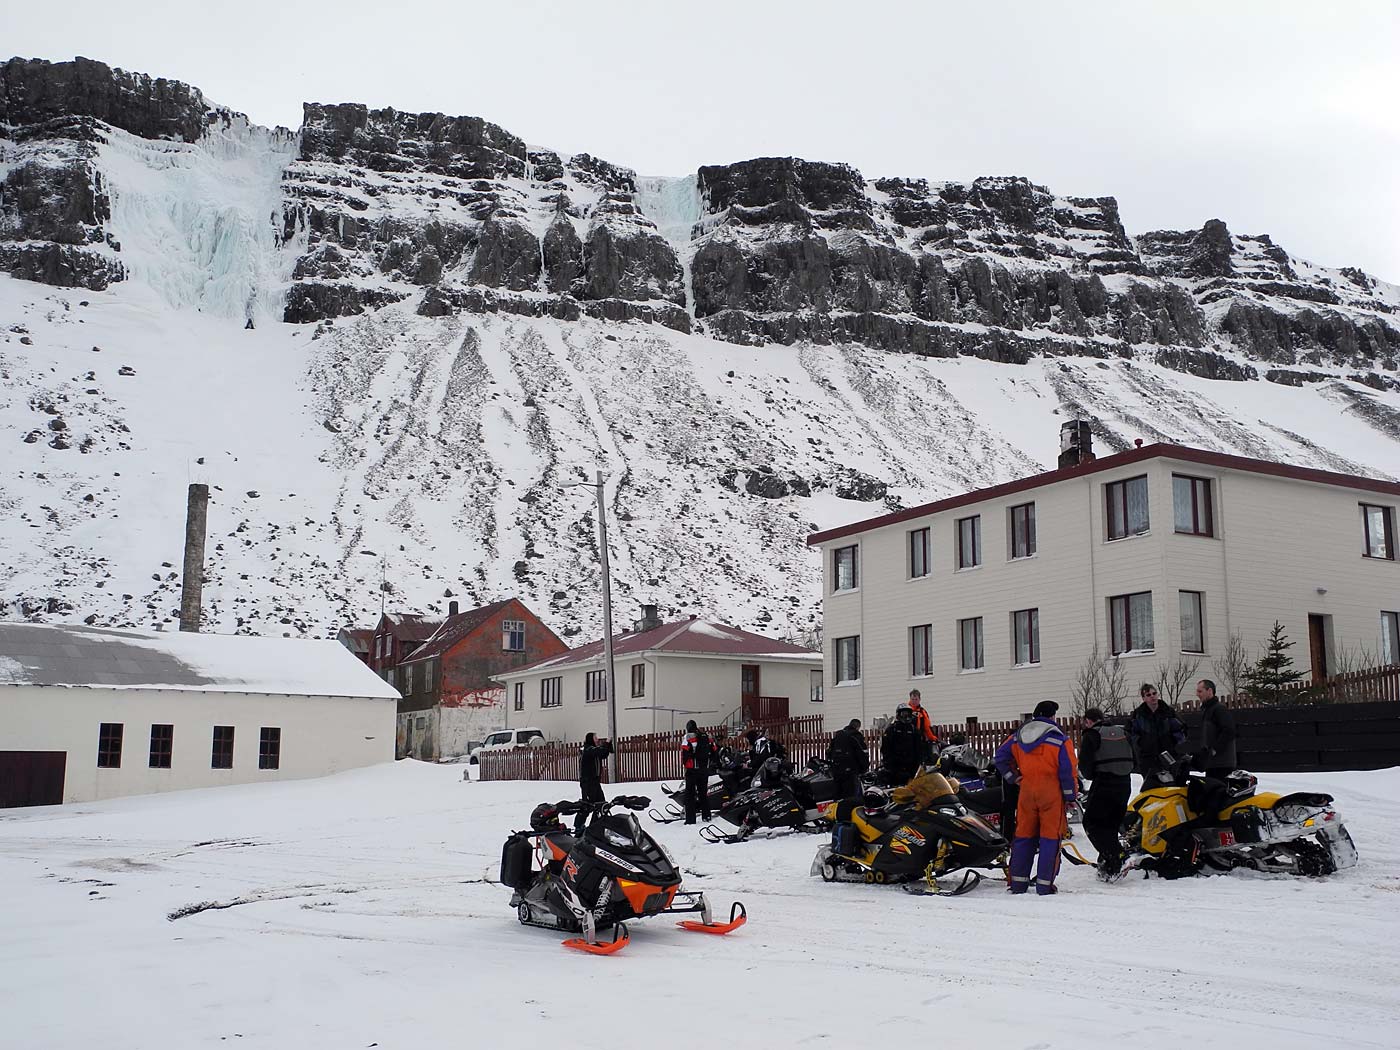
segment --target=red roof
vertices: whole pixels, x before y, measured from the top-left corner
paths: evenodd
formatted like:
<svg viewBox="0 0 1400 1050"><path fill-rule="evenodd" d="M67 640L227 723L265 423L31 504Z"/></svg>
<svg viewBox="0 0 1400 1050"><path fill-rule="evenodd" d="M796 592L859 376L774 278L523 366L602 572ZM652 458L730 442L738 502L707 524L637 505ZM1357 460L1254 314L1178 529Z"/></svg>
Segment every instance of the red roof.
<svg viewBox="0 0 1400 1050"><path fill-rule="evenodd" d="M1063 481L1156 458L1168 458L1215 467L1238 470L1308 482L1340 486L1400 497L1400 483L1344 473L1302 467L1165 443L1154 443L1068 468L1053 470L1015 481L966 493L811 534L806 542L812 546L936 513L1011 495Z"/></svg>
<svg viewBox="0 0 1400 1050"><path fill-rule="evenodd" d="M387 613L382 614L383 621L387 624L390 634L402 641L417 643L426 642L443 624L443 620L415 614Z"/></svg>
<svg viewBox="0 0 1400 1050"><path fill-rule="evenodd" d="M449 616L441 625L404 663L413 662L442 655L459 642L471 634L511 603L509 599Z"/></svg>
<svg viewBox="0 0 1400 1050"><path fill-rule="evenodd" d="M675 654L720 655L759 658L821 657L819 652L714 622L692 618L662 625L647 631L625 633L613 636L614 657L647 652L663 652ZM604 644L600 639L556 657L512 670L510 674L544 669L564 668L589 662L603 655Z"/></svg>
<svg viewBox="0 0 1400 1050"><path fill-rule="evenodd" d="M341 632L349 639L355 651L369 652L376 632L373 628L365 629L343 628Z"/></svg>

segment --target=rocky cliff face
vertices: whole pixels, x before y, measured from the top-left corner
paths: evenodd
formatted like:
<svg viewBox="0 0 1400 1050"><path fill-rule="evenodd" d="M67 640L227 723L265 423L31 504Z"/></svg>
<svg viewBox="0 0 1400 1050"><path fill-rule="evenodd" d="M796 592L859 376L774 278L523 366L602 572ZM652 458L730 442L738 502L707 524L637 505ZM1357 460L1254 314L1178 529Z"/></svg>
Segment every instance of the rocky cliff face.
<svg viewBox="0 0 1400 1050"><path fill-rule="evenodd" d="M1198 231L1127 234L1113 198L1066 198L1018 177L950 183L868 177L846 165L767 157L651 179L587 154L560 157L480 118L308 103L299 132L259 128L188 87L83 61L54 64L16 60L0 65L0 272L0 489L0 615L148 625L173 619L184 485L191 476L214 485L207 619L221 629L326 634L377 609L381 563L400 607L434 612L450 597L485 601L516 592L569 636L597 630L591 493L564 485L607 465L618 601L659 602L668 613L708 612L766 631L803 631L816 621L820 566L802 541L809 530L1032 473L1053 463L1059 423L1089 416L1102 451L1158 439L1376 476L1393 473L1400 433L1400 289L1353 269L1320 268L1214 220Z"/></svg>

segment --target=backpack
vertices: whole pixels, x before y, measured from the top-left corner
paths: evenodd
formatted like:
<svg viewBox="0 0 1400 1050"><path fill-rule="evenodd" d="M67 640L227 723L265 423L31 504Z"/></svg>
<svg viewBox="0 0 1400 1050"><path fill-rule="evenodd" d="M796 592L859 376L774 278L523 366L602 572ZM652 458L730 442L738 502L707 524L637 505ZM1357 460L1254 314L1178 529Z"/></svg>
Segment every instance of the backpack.
<svg viewBox="0 0 1400 1050"><path fill-rule="evenodd" d="M712 742L705 733L699 732L693 750L694 769L710 773L715 765L716 754Z"/></svg>

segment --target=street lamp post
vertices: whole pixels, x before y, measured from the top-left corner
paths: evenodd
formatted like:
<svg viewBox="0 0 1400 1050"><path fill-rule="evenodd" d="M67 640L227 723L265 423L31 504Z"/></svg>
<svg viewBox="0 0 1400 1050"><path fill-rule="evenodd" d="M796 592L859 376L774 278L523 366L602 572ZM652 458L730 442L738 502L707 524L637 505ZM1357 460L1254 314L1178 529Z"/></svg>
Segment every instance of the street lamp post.
<svg viewBox="0 0 1400 1050"><path fill-rule="evenodd" d="M610 573L606 521L604 474L598 470L595 482L577 482L565 483L564 487L584 486L595 488L597 503L597 517L602 589L605 671L605 695L607 706L609 742L616 744L615 675L610 590ZM614 749L608 756L609 782L617 784L617 757Z"/></svg>

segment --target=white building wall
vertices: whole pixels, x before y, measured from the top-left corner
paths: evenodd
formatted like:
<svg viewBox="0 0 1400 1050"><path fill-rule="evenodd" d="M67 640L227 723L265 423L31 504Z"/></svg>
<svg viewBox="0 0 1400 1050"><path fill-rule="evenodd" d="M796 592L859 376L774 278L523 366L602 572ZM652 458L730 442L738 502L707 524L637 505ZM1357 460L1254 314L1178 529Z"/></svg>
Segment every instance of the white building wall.
<svg viewBox="0 0 1400 1050"><path fill-rule="evenodd" d="M1297 644L1292 652L1299 669L1308 671L1308 612L1330 615L1330 652L1342 646L1378 648L1380 611L1400 608L1400 563L1361 558L1360 501L1395 506L1398 501L1352 489L1156 458L871 530L824 544L824 660L829 728L850 716L870 720L890 713L917 686L936 722L1018 718L1044 697L1067 703L1076 670L1098 643L1101 655L1109 656L1109 598L1144 590L1153 592L1154 651L1120 658L1131 694L1142 681L1155 681L1180 652L1179 590L1204 593L1206 646L1198 674L1220 678L1213 665L1233 628L1241 632L1253 657L1276 617ZM1148 476L1150 531L1141 536L1107 540L1104 485L1141 475ZM1172 474L1213 478L1216 537L1179 535L1174 532ZM1037 667L1012 666L1011 612L1039 608L1041 660ZM1029 559L1009 559L1009 508L1027 501L1037 504L1037 554ZM957 621L983 616L985 668L977 672L959 671ZM955 522L976 513L982 516L983 565L956 570ZM862 674L858 684L835 684L835 640L848 635L861 636ZM930 677L912 678L908 628L927 623L933 627L934 667ZM833 551L852 543L860 546L860 588L833 594ZM922 580L908 577L908 534L923 526L931 528L931 574Z"/></svg>
<svg viewBox="0 0 1400 1050"><path fill-rule="evenodd" d="M616 659L616 698L618 737L681 729L690 717L705 726L726 721L741 706L741 667L746 664L758 664L762 696L788 696L790 716L822 712L824 705L810 701L811 672L820 670L820 661L815 655L808 661L647 654L621 656ZM511 727L539 727L550 740L579 741L589 731L604 735L608 732L606 703L585 701L586 672L596 668L585 666L501 678L506 684L506 724ZM557 708L540 707L540 679L562 677L562 704ZM631 666L645 663L645 696L632 697ZM515 684L523 683L523 710L514 710Z"/></svg>
<svg viewBox="0 0 1400 1050"><path fill-rule="evenodd" d="M0 686L0 748L6 750L67 752L64 802L77 802L182 789L315 777L394 759L395 700L265 695L167 690ZM124 724L121 768L97 768L99 728L103 722ZM174 725L171 769L148 768L151 724ZM211 769L213 726L235 726L233 768ZM261 727L281 728L280 769L258 769Z"/></svg>

